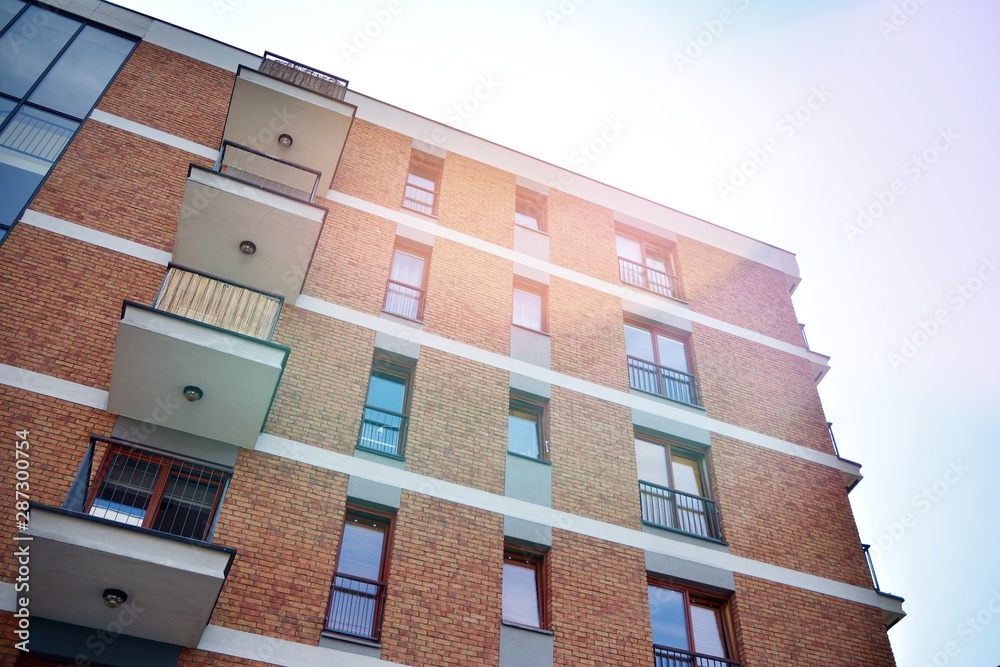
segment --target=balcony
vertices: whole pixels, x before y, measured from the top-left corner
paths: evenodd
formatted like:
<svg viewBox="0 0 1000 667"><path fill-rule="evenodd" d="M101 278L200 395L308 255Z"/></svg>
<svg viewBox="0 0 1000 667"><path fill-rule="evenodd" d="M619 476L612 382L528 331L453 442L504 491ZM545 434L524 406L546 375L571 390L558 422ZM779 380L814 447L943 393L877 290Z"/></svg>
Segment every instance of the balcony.
<svg viewBox="0 0 1000 667"><path fill-rule="evenodd" d="M373 451L389 456L402 458L405 442L408 417L403 414L389 410L366 405L364 409L361 429L357 446L362 449Z"/></svg>
<svg viewBox="0 0 1000 667"><path fill-rule="evenodd" d="M701 407L701 401L697 381L694 376L684 372L655 364L632 356L628 356L629 382L631 388L694 406Z"/></svg>
<svg viewBox="0 0 1000 667"><path fill-rule="evenodd" d="M266 419L289 354L289 348L269 342L281 309L282 297L263 293L171 264L152 307L125 301L119 326L107 410L145 422L252 449Z"/></svg>
<svg viewBox="0 0 1000 667"><path fill-rule="evenodd" d="M357 107L344 101L348 81L267 52L258 70L241 66L237 72L223 138L227 141L251 147L255 150L320 171L319 188L323 193L329 188L344 148Z"/></svg>
<svg viewBox="0 0 1000 667"><path fill-rule="evenodd" d="M321 176L317 170L225 140L216 165L210 170L194 165L190 166L175 242L173 259L176 263L257 289L282 295L288 303L294 303L300 293L329 210L314 203Z"/></svg>
<svg viewBox="0 0 1000 667"><path fill-rule="evenodd" d="M329 610L326 625L328 631L372 641L379 641L379 631L381 627L381 619L385 598L385 583L358 577L336 574L332 587Z"/></svg>
<svg viewBox="0 0 1000 667"><path fill-rule="evenodd" d="M196 647L212 614L236 553L234 549L210 544L212 526L230 473L195 460L177 458L123 441L94 436L62 508L32 504L29 529L32 560L31 615L87 627L110 628L119 623L124 609L132 621L124 629L125 634L175 645ZM113 609L105 605L103 592L114 588L128 595L124 607Z"/></svg>
<svg viewBox="0 0 1000 667"><path fill-rule="evenodd" d="M904 598L891 594L882 591L879 584L872 559L870 553L870 545L866 544L861 544L869 567L875 590L878 596L878 601L887 630L892 627L907 615L902 608Z"/></svg>
<svg viewBox="0 0 1000 667"><path fill-rule="evenodd" d="M656 293L674 299L683 300L683 296L679 277L669 273L648 267L622 257L618 257L620 277L621 281Z"/></svg>
<svg viewBox="0 0 1000 667"><path fill-rule="evenodd" d="M710 499L692 495L648 482L639 481L639 489L643 522L657 527L689 534L721 542L721 533L716 503Z"/></svg>
<svg viewBox="0 0 1000 667"><path fill-rule="evenodd" d="M654 645L655 667L740 667L741 663L727 659L699 654L661 646Z"/></svg>
<svg viewBox="0 0 1000 667"><path fill-rule="evenodd" d="M383 308L385 312L418 322L423 321L424 291L420 289L404 283L388 279Z"/></svg>

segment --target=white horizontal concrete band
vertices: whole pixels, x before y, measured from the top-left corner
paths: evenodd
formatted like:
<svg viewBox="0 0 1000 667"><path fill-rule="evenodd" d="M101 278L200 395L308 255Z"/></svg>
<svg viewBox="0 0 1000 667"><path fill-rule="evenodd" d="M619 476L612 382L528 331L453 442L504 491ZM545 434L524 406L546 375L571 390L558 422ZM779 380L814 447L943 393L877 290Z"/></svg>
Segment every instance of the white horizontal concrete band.
<svg viewBox="0 0 1000 667"><path fill-rule="evenodd" d="M59 399L71 403L101 410L106 410L107 406L108 392L103 390L56 378L5 364L0 364L0 384Z"/></svg>
<svg viewBox="0 0 1000 667"><path fill-rule="evenodd" d="M96 108L90 115L90 119L131 133L213 161L217 159L220 150L211 148L139 123L103 111Z"/></svg>
<svg viewBox="0 0 1000 667"><path fill-rule="evenodd" d="M168 264L171 258L171 253L160 250L55 217L32 210L26 210L19 222L55 233L96 246L107 249L164 266Z"/></svg>

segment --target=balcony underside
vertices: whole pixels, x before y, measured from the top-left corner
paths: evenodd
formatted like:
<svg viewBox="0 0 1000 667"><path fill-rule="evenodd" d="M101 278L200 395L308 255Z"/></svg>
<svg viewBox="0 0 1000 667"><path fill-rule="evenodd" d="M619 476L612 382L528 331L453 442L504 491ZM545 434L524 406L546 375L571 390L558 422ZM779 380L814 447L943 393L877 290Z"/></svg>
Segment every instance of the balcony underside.
<svg viewBox="0 0 1000 667"><path fill-rule="evenodd" d="M31 614L36 616L97 629L122 626L124 634L176 645L196 647L210 619L235 554L232 549L172 537L60 509L33 505L30 511L31 558ZM126 605L117 609L107 608L102 598L103 591L110 587L128 593Z"/></svg>
<svg viewBox="0 0 1000 667"><path fill-rule="evenodd" d="M108 411L149 423L252 449L268 414L289 353L288 348L234 333L126 301L119 327L108 404ZM197 386L204 393L200 400L189 402L182 396L185 386Z"/></svg>
<svg viewBox="0 0 1000 667"><path fill-rule="evenodd" d="M236 78L223 138L277 157L321 171L320 192L324 193L329 188L342 153L357 107L285 82L245 67L241 67ZM289 134L293 140L292 145L287 147L280 145L277 138L282 134Z"/></svg>
<svg viewBox="0 0 1000 667"><path fill-rule="evenodd" d="M887 630L892 627L906 616L906 614L902 607L904 600L903 598L879 591L878 596L879 604Z"/></svg>
<svg viewBox="0 0 1000 667"><path fill-rule="evenodd" d="M324 224L327 209L262 189L193 165L189 171L172 259L175 263L257 289L282 295L287 303L294 304L300 292ZM252 241L257 249L251 256L240 251L240 244L244 241Z"/></svg>

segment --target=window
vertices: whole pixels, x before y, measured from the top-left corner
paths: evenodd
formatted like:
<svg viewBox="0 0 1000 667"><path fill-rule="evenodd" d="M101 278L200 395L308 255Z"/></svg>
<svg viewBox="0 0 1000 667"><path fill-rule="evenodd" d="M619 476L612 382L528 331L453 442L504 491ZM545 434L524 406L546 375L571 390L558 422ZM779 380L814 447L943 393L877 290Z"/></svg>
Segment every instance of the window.
<svg viewBox="0 0 1000 667"><path fill-rule="evenodd" d="M696 378L690 373L686 339L678 334L629 323L624 324L630 387L692 405L701 405Z"/></svg>
<svg viewBox="0 0 1000 667"><path fill-rule="evenodd" d="M390 275L387 285L383 311L417 321L422 321L428 255L425 251L409 246L398 245L394 248Z"/></svg>
<svg viewBox="0 0 1000 667"><path fill-rule="evenodd" d="M402 206L411 210L430 216L436 215L438 195L443 167L443 161L439 158L413 150L411 157L409 171L404 191Z"/></svg>
<svg viewBox="0 0 1000 667"><path fill-rule="evenodd" d="M526 627L542 629L547 628L544 589L544 554L512 545L505 545L504 556L502 598L502 618L504 622Z"/></svg>
<svg viewBox="0 0 1000 667"><path fill-rule="evenodd" d="M406 438L409 386L413 369L381 359L376 359L373 365L358 443L358 447L391 456L402 457Z"/></svg>
<svg viewBox="0 0 1000 667"><path fill-rule="evenodd" d="M384 605L392 522L391 516L366 510L347 508L325 629L338 633L375 641L380 640L381 622Z"/></svg>
<svg viewBox="0 0 1000 667"><path fill-rule="evenodd" d="M716 540L721 540L716 504L710 499L704 473L704 459L701 454L666 442L658 442L650 438L635 438L635 444L643 522Z"/></svg>
<svg viewBox="0 0 1000 667"><path fill-rule="evenodd" d="M518 187L516 191L515 218L515 223L520 226L537 231L546 232L546 204L547 198L542 194Z"/></svg>
<svg viewBox="0 0 1000 667"><path fill-rule="evenodd" d="M207 540L228 478L227 474L201 465L165 457L154 452L113 443L107 448L88 498L87 511L90 515L166 533L199 540Z"/></svg>
<svg viewBox="0 0 1000 667"><path fill-rule="evenodd" d="M546 315L546 289L544 285L530 284L523 281L516 281L513 290L513 311L512 324L539 332L545 332L547 328Z"/></svg>
<svg viewBox="0 0 1000 667"><path fill-rule="evenodd" d="M736 666L728 616L728 607L725 601L711 598L686 589L669 587L658 582L649 582L648 593L656 667L719 667Z"/></svg>
<svg viewBox="0 0 1000 667"><path fill-rule="evenodd" d="M653 241L619 232L616 236L617 251L620 271L620 279L624 282L644 288L665 296L682 299L682 295L676 258L676 251L673 245L663 241Z"/></svg>
<svg viewBox="0 0 1000 667"><path fill-rule="evenodd" d="M518 396L512 396L510 400L508 424L508 452L522 456L537 459L546 459L548 455L548 442L546 438L546 416L544 403Z"/></svg>
<svg viewBox="0 0 1000 667"><path fill-rule="evenodd" d="M34 195L47 175L135 46L135 40L117 35L75 19L17 0L0 0L0 151L0 242L5 237Z"/></svg>

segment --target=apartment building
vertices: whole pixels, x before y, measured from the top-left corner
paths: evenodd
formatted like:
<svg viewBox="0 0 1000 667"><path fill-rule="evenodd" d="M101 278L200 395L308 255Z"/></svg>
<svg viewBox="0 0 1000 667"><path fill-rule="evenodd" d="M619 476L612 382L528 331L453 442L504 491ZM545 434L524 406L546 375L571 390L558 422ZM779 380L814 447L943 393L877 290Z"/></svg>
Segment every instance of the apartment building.
<svg viewBox="0 0 1000 667"><path fill-rule="evenodd" d="M2 482L9 503L0 597L3 663L12 665L561 666L894 665L886 629L904 616L900 598L878 591L847 500L861 467L838 456L816 389L829 361L806 345L790 299L800 277L792 254L365 96L335 76L273 54L252 54L99 0L45 3L0 0L0 352L0 413L8 449Z"/></svg>

